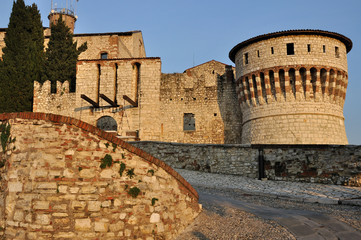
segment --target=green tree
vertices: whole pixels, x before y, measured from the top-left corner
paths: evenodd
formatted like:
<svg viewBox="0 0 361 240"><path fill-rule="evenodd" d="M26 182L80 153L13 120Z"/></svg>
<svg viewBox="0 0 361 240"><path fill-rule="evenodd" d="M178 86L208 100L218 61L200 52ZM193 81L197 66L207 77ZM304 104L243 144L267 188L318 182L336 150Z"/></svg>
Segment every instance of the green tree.
<svg viewBox="0 0 361 240"><path fill-rule="evenodd" d="M0 64L0 112L13 112L32 111L33 89L34 81L42 81L43 77L44 61L45 57L44 50L44 41L43 28L39 11L36 5L26 6L23 0L14 1L9 23L4 40L6 45L3 49L2 61Z"/></svg>
<svg viewBox="0 0 361 240"><path fill-rule="evenodd" d="M47 79L51 81L52 88L52 92L54 92L56 88L56 81L64 82L68 79L70 87L70 91L75 91L76 79L76 65L78 57L81 53L87 49L87 43L83 43L78 49L77 46L77 42L73 42L73 35L70 30L60 16L57 23L51 25L51 34L50 38L46 52L46 57L45 72Z"/></svg>

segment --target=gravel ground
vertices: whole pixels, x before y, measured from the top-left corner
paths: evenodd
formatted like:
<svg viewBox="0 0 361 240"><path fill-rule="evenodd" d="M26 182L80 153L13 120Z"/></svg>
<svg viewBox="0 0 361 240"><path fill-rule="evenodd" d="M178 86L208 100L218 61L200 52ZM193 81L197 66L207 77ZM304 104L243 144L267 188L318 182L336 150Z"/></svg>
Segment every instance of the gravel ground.
<svg viewBox="0 0 361 240"><path fill-rule="evenodd" d="M203 211L196 219L176 240L183 240L194 239L208 240L254 239L295 239L293 235L285 228L273 221L262 219L252 214L229 206L226 207L211 203L203 205ZM195 189L200 192L224 196L249 203L276 208L302 210L314 211L335 218L348 224L361 232L361 206L338 205L311 203L307 203L303 202L284 199L280 199L276 197L271 197L243 191L241 189L229 188L223 186L215 187L212 182L218 182L216 179L209 180L205 181L195 182L189 181ZM186 173L193 175L190 171ZM210 183L210 187L206 186Z"/></svg>
<svg viewBox="0 0 361 240"><path fill-rule="evenodd" d="M277 208L290 209L307 210L316 212L333 217L348 224L354 228L361 231L361 206L337 205L324 204L312 203L307 203L294 201L261 196L246 194L240 190L230 189L217 189L201 187L195 186L196 190L206 192L208 193L221 194L221 195L236 199L240 199L243 201L264 206L272 207Z"/></svg>
<svg viewBox="0 0 361 240"><path fill-rule="evenodd" d="M261 219L252 214L236 209L228 207L224 207L214 204L205 205L202 212L191 225L186 228L186 230L175 240L193 240L197 239L204 240L227 240L250 239L292 239L296 239L287 230L276 223L275 222Z"/></svg>

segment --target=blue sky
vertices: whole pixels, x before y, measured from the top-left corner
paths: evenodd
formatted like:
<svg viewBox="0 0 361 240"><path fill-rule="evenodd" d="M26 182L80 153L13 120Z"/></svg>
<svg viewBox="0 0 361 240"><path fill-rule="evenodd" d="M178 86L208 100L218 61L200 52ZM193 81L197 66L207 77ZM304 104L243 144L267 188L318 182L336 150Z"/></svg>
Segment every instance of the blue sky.
<svg viewBox="0 0 361 240"><path fill-rule="evenodd" d="M349 82L344 110L346 129L349 143L361 145L361 70L361 36L361 0L261 0L246 1L242 0L142 0L135 1L113 0L79 0L76 7L76 13L79 17L76 26L75 33L116 32L142 30L147 56L152 57L162 57L162 71L166 73L181 72L188 68L213 59L229 64L233 64L228 57L229 51L238 43L258 35L277 31L293 29L318 29L336 32L349 37L353 42L353 48L348 55ZM7 27L13 0L1 0L0 9L0 27ZM44 26L48 26L47 16L50 11L51 0L25 0L26 4L36 3L41 11ZM53 0L59 5L65 5L65 0Z"/></svg>

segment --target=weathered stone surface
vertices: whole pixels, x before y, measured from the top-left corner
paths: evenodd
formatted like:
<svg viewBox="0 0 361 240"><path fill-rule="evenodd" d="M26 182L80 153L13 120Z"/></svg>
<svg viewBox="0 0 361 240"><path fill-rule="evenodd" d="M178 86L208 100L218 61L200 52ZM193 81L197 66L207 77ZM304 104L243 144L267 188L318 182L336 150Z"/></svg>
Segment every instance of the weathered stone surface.
<svg viewBox="0 0 361 240"><path fill-rule="evenodd" d="M151 217L150 218L150 223L156 223L160 222L160 215L157 213L152 213Z"/></svg>
<svg viewBox="0 0 361 240"><path fill-rule="evenodd" d="M91 224L91 220L88 218L86 219L75 219L75 230L80 231L90 231L92 228Z"/></svg>
<svg viewBox="0 0 361 240"><path fill-rule="evenodd" d="M23 183L19 182L9 182L8 185L9 192L20 192L22 191Z"/></svg>

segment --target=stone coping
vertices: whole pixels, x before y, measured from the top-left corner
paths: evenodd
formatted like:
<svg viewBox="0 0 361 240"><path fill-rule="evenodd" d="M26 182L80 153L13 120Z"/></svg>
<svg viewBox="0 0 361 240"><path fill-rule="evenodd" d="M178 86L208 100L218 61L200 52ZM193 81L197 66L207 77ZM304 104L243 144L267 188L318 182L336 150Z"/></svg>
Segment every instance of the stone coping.
<svg viewBox="0 0 361 240"><path fill-rule="evenodd" d="M286 149L284 148L291 149L295 148L312 149L326 149L331 147L334 148L343 148L341 147L356 148L361 146L361 145L346 145L324 144L202 144L184 143L172 142L152 141L133 141L129 144L148 144L146 143L155 144L165 144L177 146L183 146L206 147L210 147L208 146L215 147L231 148L235 147L242 148L265 149Z"/></svg>
<svg viewBox="0 0 361 240"><path fill-rule="evenodd" d="M18 112L16 113L4 113L0 114L0 121L1 121L19 118L20 119L25 119L42 120L49 121L55 123L61 123L75 126L85 131L89 132L102 138L112 143L116 144L130 152L163 169L168 173L174 177L177 181L181 183L188 192L198 201L199 197L197 191L178 173L172 168L164 162L154 157L148 153L140 149L135 147L128 143L118 138L112 134L104 131L92 125L77 119L65 116L52 114L48 113L32 112Z"/></svg>

